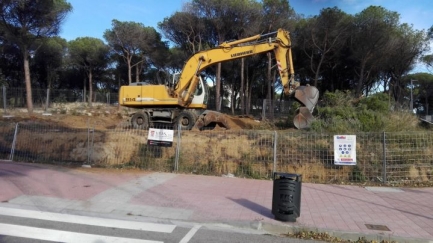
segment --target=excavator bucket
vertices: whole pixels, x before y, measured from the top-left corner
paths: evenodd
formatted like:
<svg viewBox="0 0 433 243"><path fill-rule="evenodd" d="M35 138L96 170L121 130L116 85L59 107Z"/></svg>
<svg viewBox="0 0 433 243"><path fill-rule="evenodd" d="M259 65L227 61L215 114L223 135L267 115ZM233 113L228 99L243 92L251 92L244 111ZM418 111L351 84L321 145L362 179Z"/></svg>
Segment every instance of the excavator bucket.
<svg viewBox="0 0 433 243"><path fill-rule="evenodd" d="M219 112L214 111L210 110L206 110L200 115L195 124L192 130L201 130L206 127L209 126L214 126L219 125L217 126L221 127L228 129L231 129L227 120L227 116Z"/></svg>
<svg viewBox="0 0 433 243"><path fill-rule="evenodd" d="M295 99L305 106L298 109L298 113L293 120L293 124L294 124L296 128L300 129L309 128L311 124L314 120L313 114L314 107L316 106L319 99L319 91L316 87L312 86L299 86L295 91Z"/></svg>
<svg viewBox="0 0 433 243"><path fill-rule="evenodd" d="M307 107L301 107L298 109L298 113L294 118L294 126L298 129L302 129L309 128L311 124L314 120L314 118L312 115L312 114Z"/></svg>
<svg viewBox="0 0 433 243"><path fill-rule="evenodd" d="M312 113L318 101L319 96L319 92L317 88L313 86L300 86L295 90L295 94L294 96L297 101L301 103L305 107L300 107L297 114L294 119L294 124L296 128L301 129L308 128L314 119Z"/></svg>
<svg viewBox="0 0 433 243"><path fill-rule="evenodd" d="M299 101L302 104L312 113L318 101L319 96L319 92L317 88L313 86L299 86L295 91L295 99Z"/></svg>

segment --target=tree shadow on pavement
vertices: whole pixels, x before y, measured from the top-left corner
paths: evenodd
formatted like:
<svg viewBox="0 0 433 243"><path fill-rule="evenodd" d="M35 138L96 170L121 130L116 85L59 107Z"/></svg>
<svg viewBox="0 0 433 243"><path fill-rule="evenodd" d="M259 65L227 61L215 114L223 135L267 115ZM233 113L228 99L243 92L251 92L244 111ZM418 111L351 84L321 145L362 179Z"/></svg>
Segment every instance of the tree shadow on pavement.
<svg viewBox="0 0 433 243"><path fill-rule="evenodd" d="M265 207L247 199L241 198L236 199L228 197L227 198L236 203L257 213L265 217L273 219L274 217L272 214L271 209Z"/></svg>

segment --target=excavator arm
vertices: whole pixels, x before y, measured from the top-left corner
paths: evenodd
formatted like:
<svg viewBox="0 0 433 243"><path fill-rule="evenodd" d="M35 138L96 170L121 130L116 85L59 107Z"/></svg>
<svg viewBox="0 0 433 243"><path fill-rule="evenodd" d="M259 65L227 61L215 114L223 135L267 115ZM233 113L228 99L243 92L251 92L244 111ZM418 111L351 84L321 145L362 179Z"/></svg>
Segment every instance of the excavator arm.
<svg viewBox="0 0 433 243"><path fill-rule="evenodd" d="M201 71L212 65L219 63L267 52L273 51L277 62L279 72L284 89L284 93L288 95L292 94L294 90L300 84L294 81L294 72L291 53L291 43L289 33L284 30L280 29L276 32L263 35L258 35L230 42L225 42L215 48L199 52L193 55L186 63L181 73L179 82L174 91L178 94L182 104L186 106L191 99L191 95L193 94L198 83L198 76Z"/></svg>
<svg viewBox="0 0 433 243"><path fill-rule="evenodd" d="M198 127L206 126L212 122L228 127L224 117L221 113L208 110L199 114L207 105L208 92L199 73L211 65L263 53L273 52L285 94L293 96L303 105L299 109L293 124L299 129L308 127L313 119L312 113L318 99L318 90L312 86L301 86L295 81L289 32L280 29L275 32L257 35L235 41L225 42L214 48L196 53L188 59L179 75L174 75L173 80L167 84L163 85L137 84L125 86L121 86L119 92L119 105L138 110L131 117L131 124L136 127L147 127L151 124L173 124L179 121L188 130L193 123Z"/></svg>
<svg viewBox="0 0 433 243"><path fill-rule="evenodd" d="M295 126L300 129L308 127L313 119L312 112L317 102L319 93L316 87L310 86L301 86L294 79L294 72L291 49L291 42L289 32L280 28L278 31L266 34L258 35L230 42L225 42L215 48L199 52L193 55L185 64L179 80L172 93L179 99L179 103L183 106L188 106L191 100L199 81L200 72L210 66L219 63L259 54L274 51L276 62L284 90L284 95L293 95L305 107L301 107L294 121Z"/></svg>

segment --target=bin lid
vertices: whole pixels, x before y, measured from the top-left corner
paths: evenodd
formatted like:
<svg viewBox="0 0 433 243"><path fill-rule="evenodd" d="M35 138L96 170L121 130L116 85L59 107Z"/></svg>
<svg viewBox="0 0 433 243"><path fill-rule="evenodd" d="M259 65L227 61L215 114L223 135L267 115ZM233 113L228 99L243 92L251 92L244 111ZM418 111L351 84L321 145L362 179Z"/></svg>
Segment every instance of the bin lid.
<svg viewBox="0 0 433 243"><path fill-rule="evenodd" d="M299 179L303 176L301 174L289 173L274 172L274 180L277 179L292 179L301 180Z"/></svg>

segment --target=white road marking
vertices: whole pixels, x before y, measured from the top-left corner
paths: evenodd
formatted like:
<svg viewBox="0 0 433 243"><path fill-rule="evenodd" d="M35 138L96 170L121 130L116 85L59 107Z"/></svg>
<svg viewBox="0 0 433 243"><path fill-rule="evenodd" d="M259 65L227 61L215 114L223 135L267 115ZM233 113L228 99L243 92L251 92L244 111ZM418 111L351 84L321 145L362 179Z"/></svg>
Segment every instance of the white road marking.
<svg viewBox="0 0 433 243"><path fill-rule="evenodd" d="M168 233L172 233L176 226L174 225L152 223L131 221L111 219L99 218L84 216L63 214L57 213L45 212L19 209L9 208L0 207L0 215L3 215L17 217L28 218L61 222L96 226L109 227L134 230L139 230L157 232Z"/></svg>
<svg viewBox="0 0 433 243"><path fill-rule="evenodd" d="M118 243L122 242L129 243L163 243L160 241L155 241L143 240L127 238L114 237L110 236L96 235L80 233L64 231L47 229L33 227L14 225L4 224L0 223L0 235L4 235L34 239L50 241L59 242L67 242L74 243L91 242Z"/></svg>
<svg viewBox="0 0 433 243"><path fill-rule="evenodd" d="M181 243L188 243L199 229L202 226L200 225L195 225L183 238L180 242Z"/></svg>

